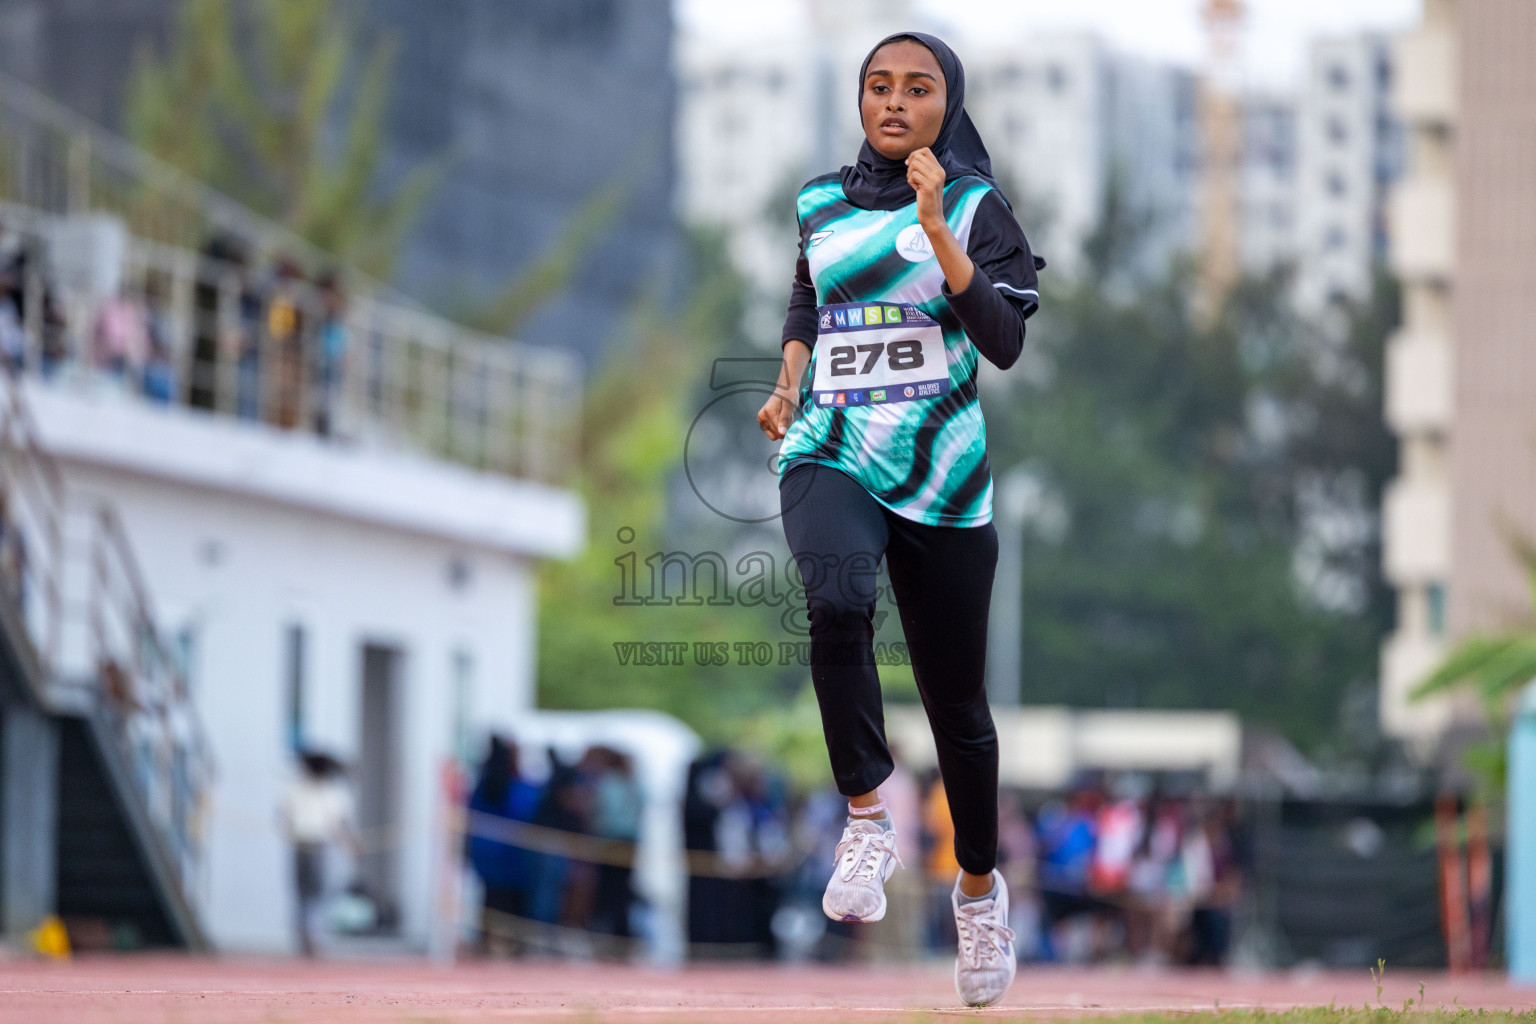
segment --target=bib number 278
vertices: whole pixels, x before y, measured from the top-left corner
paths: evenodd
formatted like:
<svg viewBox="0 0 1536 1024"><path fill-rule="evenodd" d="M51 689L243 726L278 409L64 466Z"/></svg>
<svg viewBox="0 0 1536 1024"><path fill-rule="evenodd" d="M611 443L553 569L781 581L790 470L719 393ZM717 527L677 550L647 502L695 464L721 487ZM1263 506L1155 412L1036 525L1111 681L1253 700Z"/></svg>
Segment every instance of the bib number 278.
<svg viewBox="0 0 1536 1024"><path fill-rule="evenodd" d="M837 304L820 307L812 389L814 404L833 408L926 400L945 395L949 390L948 362L943 333L939 323L921 309L911 304Z"/></svg>
<svg viewBox="0 0 1536 1024"><path fill-rule="evenodd" d="M831 376L848 376L869 374L884 355L887 366L894 371L914 369L923 366L924 360L921 342L917 340L903 340L886 343L879 342L853 345L842 345L831 347L829 351L830 372ZM862 367L857 365L862 355Z"/></svg>

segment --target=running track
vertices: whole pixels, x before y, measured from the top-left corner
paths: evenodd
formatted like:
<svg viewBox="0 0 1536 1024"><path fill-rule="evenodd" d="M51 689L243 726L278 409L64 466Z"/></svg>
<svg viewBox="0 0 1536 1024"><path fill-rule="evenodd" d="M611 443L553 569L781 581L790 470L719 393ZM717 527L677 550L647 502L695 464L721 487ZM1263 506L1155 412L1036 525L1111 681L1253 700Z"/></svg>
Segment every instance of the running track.
<svg viewBox="0 0 1536 1024"><path fill-rule="evenodd" d="M1121 1012L1314 1005L1375 1003L1377 987L1366 972L1262 974L1033 969L1023 970L1003 1006L979 1012L959 1008L944 965L913 967L699 967L668 973L624 966L523 962L473 963L442 971L420 961L321 963L145 957L86 957L59 964L15 960L0 962L0 1024L457 1024L475 1022L624 1022L628 1024L792 1024L796 1022L939 1021L964 1018L1009 1019L1072 1018ZM1427 1005L1536 1009L1536 989L1511 988L1503 980L1394 970L1388 965L1383 1000L1398 1008L1426 982Z"/></svg>

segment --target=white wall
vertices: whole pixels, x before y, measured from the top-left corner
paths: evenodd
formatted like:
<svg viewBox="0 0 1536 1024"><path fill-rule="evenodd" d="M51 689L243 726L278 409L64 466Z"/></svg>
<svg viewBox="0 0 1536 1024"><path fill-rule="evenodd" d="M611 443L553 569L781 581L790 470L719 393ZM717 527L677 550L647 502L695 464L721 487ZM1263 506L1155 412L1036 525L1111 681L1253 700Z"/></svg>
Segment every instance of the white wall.
<svg viewBox="0 0 1536 1024"><path fill-rule="evenodd" d="M412 948L426 948L438 886L435 872L447 843L437 831L438 766L454 752L454 651L470 650L476 665L469 717L474 731L511 730L534 700L536 594L533 562L491 521L479 542L463 524L464 504L476 501L544 532L529 545L569 551L583 528L580 505L559 492L532 494L514 484L429 463L394 460L323 445L317 439L120 401L92 402L38 390L31 396L45 444L60 458L70 491L106 494L120 512L167 633L189 627L193 637L191 676L218 770L207 836L205 920L215 944L225 950L284 951L291 949L291 857L275 823L275 810L292 768L288 746L285 629L296 621L306 628L305 741L350 760L358 751L362 646L373 640L403 649L399 820L403 938ZM415 494L421 514L411 528L328 509L327 474L316 475L307 494L280 500L239 487L225 475L156 471L155 446L181 466L218 463L220 455L248 460L236 478L294 483L302 466L330 462L336 491L360 476L380 488L379 507L399 506L402 495ZM111 454L127 437L152 450L129 466ZM433 493L445 495L439 528L431 523Z"/></svg>

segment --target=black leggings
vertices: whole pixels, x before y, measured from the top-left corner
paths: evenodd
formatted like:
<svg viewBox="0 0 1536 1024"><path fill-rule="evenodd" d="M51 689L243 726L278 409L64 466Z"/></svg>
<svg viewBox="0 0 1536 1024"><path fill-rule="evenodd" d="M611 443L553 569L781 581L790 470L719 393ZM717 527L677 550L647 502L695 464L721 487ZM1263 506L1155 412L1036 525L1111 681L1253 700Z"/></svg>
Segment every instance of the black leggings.
<svg viewBox="0 0 1536 1024"><path fill-rule="evenodd" d="M998 743L983 684L989 604L999 544L993 525L963 528L922 525L890 512L849 476L830 467L802 463L785 473L780 489L786 538L805 584L810 625L812 676L838 791L850 796L871 792L894 770L885 735L880 685L873 653L876 571L884 555L914 674L933 733L955 831L955 855L963 870L985 875L995 867L997 842Z"/></svg>

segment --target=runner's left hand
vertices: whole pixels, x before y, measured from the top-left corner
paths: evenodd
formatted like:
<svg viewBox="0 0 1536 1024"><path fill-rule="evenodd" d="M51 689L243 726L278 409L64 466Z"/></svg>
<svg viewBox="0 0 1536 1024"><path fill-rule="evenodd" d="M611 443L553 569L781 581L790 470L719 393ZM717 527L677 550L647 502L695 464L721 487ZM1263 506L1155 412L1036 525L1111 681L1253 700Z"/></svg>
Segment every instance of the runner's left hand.
<svg viewBox="0 0 1536 1024"><path fill-rule="evenodd" d="M931 232L941 226L947 228L942 209L944 185L947 173L928 147L923 147L910 154L906 161L908 169L907 180L917 194L917 212L919 222L926 232Z"/></svg>

